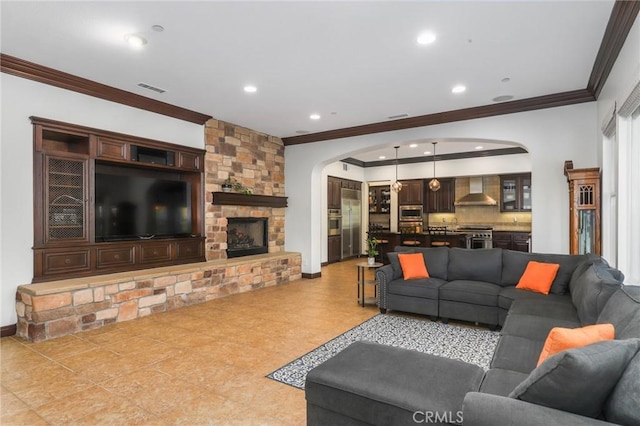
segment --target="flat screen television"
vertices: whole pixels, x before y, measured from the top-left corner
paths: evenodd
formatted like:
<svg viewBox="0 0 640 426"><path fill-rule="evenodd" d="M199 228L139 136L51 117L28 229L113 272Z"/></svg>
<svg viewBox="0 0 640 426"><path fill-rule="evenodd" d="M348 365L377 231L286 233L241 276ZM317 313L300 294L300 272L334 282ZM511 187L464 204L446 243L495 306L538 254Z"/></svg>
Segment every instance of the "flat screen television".
<svg viewBox="0 0 640 426"><path fill-rule="evenodd" d="M183 179L180 173L154 171L106 165L96 164L95 183L95 237L97 242L110 241L178 237L190 236L192 232L191 184Z"/></svg>

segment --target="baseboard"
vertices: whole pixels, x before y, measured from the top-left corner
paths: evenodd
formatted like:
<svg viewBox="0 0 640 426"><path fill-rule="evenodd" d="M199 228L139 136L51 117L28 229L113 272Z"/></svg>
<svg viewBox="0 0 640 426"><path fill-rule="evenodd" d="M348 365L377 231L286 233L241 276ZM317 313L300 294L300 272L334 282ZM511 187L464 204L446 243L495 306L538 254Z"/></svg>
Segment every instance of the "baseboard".
<svg viewBox="0 0 640 426"><path fill-rule="evenodd" d="M15 324L11 324L13 325L3 326L0 329L0 337L6 337L15 335L17 331L17 325Z"/></svg>
<svg viewBox="0 0 640 426"><path fill-rule="evenodd" d="M328 262L322 262L321 265L321 267L324 267L328 265L330 263Z"/></svg>
<svg viewBox="0 0 640 426"><path fill-rule="evenodd" d="M309 279L313 279L322 277L321 276L321 272L316 272L318 273L302 273L302 278Z"/></svg>

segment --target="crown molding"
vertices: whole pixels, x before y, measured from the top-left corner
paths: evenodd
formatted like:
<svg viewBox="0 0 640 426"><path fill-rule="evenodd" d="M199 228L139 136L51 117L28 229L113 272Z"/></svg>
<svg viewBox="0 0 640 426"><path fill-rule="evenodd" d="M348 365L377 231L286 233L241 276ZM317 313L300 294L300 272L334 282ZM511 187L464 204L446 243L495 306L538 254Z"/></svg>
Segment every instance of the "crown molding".
<svg viewBox="0 0 640 426"><path fill-rule="evenodd" d="M597 99L623 46L640 10L640 1L625 1L617 0L614 5L588 82L587 90L594 94L595 98Z"/></svg>
<svg viewBox="0 0 640 426"><path fill-rule="evenodd" d="M207 115L176 106L119 89L77 76L47 67L5 54L0 53L0 71L12 75L80 93L94 97L171 117L201 125L212 117Z"/></svg>
<svg viewBox="0 0 640 426"><path fill-rule="evenodd" d="M380 122L292 137L282 138L285 146L372 134L406 129L494 116L507 114L562 106L594 101L595 97L586 89L572 91L495 104L431 114L390 121Z"/></svg>
<svg viewBox="0 0 640 426"><path fill-rule="evenodd" d="M406 164L423 163L435 161L454 160L472 158L487 157L528 153L526 149L519 147L505 148L481 151L464 152L426 156L403 158L397 160L399 165ZM342 162L365 168L370 167L376 167L392 165L396 165L396 159L370 161L366 162L351 157L340 160Z"/></svg>

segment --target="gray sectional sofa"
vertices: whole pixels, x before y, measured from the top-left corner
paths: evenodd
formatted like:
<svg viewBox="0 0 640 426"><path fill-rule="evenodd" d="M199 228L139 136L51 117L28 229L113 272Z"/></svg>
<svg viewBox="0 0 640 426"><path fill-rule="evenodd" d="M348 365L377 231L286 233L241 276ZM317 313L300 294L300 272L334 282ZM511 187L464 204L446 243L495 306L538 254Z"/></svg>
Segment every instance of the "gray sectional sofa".
<svg viewBox="0 0 640 426"><path fill-rule="evenodd" d="M513 252L499 249L474 250L439 248L421 249L431 278L424 280L403 281L396 255L389 256L393 264L378 269L377 274L381 286L380 307L382 311L393 310L502 326L501 335L488 372L474 365L408 350L364 342L355 343L308 374L306 383L307 425L360 425L367 424L396 425L421 423L479 425L566 425L607 424L640 425L640 287L624 286L622 274L597 256L573 256ZM612 323L615 329L615 339L561 352L536 366L546 338L553 327L574 328L598 323ZM560 267L549 296L514 288L529 260L559 263Z"/></svg>

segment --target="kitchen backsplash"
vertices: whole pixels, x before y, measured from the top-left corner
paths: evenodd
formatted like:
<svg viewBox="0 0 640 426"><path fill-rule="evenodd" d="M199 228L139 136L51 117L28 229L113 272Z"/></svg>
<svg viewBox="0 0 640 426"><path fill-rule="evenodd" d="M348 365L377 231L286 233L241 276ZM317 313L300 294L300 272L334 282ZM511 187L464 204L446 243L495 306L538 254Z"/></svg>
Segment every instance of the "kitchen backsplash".
<svg viewBox="0 0 640 426"><path fill-rule="evenodd" d="M443 225L454 227L468 225L492 225L496 231L517 231L530 232L531 228L531 213L511 212L513 213L501 213L499 205L494 206L457 206L455 213L434 213L424 216L425 223ZM500 203L500 180L499 176L485 176L483 180L483 191ZM456 200L469 193L469 178L460 177L456 179Z"/></svg>

